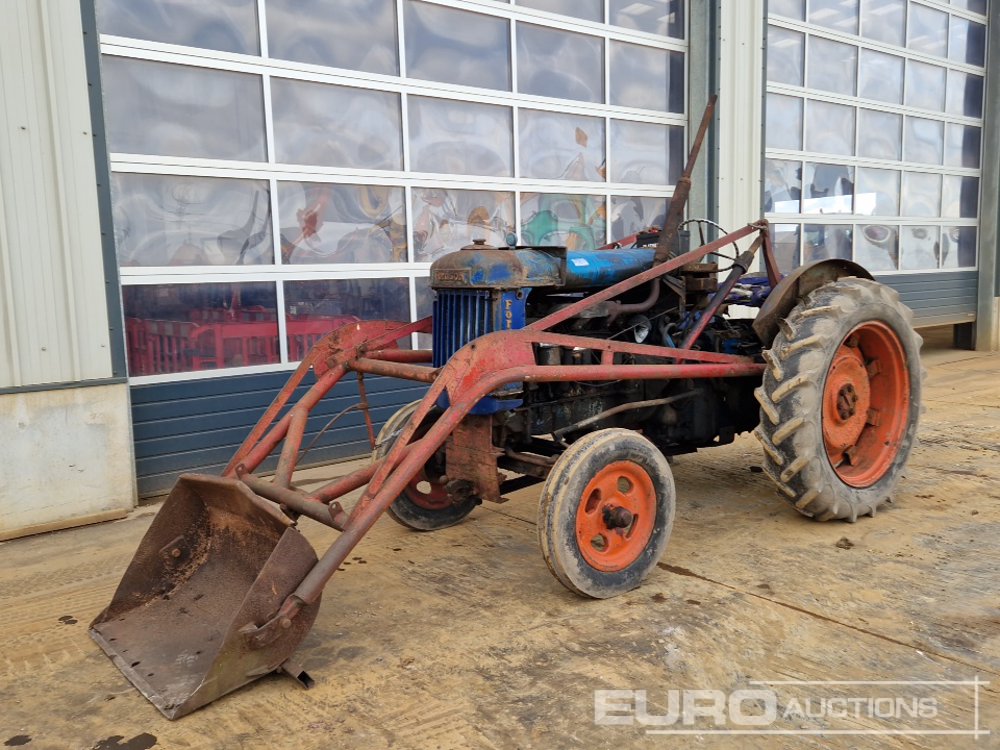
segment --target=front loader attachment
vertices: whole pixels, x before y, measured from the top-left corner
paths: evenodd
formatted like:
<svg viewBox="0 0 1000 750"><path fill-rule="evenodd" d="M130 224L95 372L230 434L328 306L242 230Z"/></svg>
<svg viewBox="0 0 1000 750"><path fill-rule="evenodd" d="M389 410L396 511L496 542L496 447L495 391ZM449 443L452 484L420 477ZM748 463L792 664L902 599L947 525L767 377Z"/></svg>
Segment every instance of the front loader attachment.
<svg viewBox="0 0 1000 750"><path fill-rule="evenodd" d="M112 600L92 624L90 634L128 678L169 719L180 717L263 675L281 668L310 628L319 609L319 600L305 607L273 641L261 646L249 639L249 632L278 608L318 560L313 549L287 517L236 479L194 475L181 476L143 539Z"/></svg>
<svg viewBox="0 0 1000 750"><path fill-rule="evenodd" d="M498 452L512 459L515 473L537 475L521 453L493 450L493 420L472 413L479 402L516 384L635 380L676 380L760 376L766 366L745 355L654 345L556 332L553 328L753 234L759 236L709 302L694 330L698 332L724 303L733 281L761 246L769 269L772 265L767 222L755 223L556 309L524 327L477 335L435 368L431 350L400 349L398 342L416 333L432 333L432 322L359 321L340 327L314 345L227 465L223 477L183 475L148 530L109 607L93 622L90 633L132 683L170 719L180 717L265 674L283 668L301 677L287 662L315 621L323 588L382 514L443 455L452 479L435 470L452 503L501 498L506 487L526 486L517 479L505 480L498 470ZM359 403L340 412L319 431L320 436L346 413L361 411L377 460L308 492L292 482L296 466L312 445L302 446L311 410L349 373L357 377ZM428 386L422 400L388 446L376 444L365 383L368 376L393 377ZM303 516L341 532L319 559L295 526ZM588 359L568 365L539 359L541 351L589 352ZM272 479L255 474L280 446ZM347 510L339 501L362 487L361 497ZM289 403L309 374L313 382L294 403Z"/></svg>

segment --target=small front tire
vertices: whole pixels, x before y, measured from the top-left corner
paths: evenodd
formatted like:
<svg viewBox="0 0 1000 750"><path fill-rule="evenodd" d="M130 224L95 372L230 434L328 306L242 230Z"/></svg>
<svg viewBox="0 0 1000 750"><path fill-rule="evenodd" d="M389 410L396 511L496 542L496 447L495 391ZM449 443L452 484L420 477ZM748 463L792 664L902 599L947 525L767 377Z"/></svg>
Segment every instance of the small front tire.
<svg viewBox="0 0 1000 750"><path fill-rule="evenodd" d="M566 587L579 595L600 599L609 598L636 588L655 566L666 549L675 513L675 489L671 471L665 457L651 442L632 430L615 428L596 431L583 437L568 448L556 462L542 489L539 512L539 540L544 559L553 575Z"/></svg>
<svg viewBox="0 0 1000 750"><path fill-rule="evenodd" d="M459 524L478 504L471 500L458 504L453 503L443 484L434 480L433 473L425 468L410 481L406 487L387 509L387 513L394 521L410 529L421 531L432 531ZM376 461L388 454L399 434L404 428L421 402L415 401L399 409L383 426L377 438L372 460ZM420 437L426 430L427 424L419 427L415 437Z"/></svg>

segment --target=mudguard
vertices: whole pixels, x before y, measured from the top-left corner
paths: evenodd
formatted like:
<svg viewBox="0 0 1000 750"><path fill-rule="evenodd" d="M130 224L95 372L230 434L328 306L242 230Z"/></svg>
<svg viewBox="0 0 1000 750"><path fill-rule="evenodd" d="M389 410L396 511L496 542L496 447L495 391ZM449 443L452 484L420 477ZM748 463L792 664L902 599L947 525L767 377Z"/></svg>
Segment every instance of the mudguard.
<svg viewBox="0 0 1000 750"><path fill-rule="evenodd" d="M871 280L875 278L862 266L846 259L833 258L820 260L801 266L786 275L768 297L765 303L761 308L753 324L754 330L765 347L769 347L778 331L778 322L787 316L798 301L814 290L827 283L845 277L857 277Z"/></svg>

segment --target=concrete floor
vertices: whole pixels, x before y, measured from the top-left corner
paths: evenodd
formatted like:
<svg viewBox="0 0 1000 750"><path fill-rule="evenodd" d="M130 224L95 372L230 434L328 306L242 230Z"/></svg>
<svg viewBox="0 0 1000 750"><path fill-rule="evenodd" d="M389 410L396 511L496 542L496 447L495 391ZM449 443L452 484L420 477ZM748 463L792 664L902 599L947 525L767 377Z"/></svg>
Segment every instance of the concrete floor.
<svg viewBox="0 0 1000 750"><path fill-rule="evenodd" d="M308 692L282 677L269 676L177 722L168 722L136 692L87 635L87 624L108 601L156 507L142 508L126 520L0 544L0 747L112 749L161 748L292 748L837 747L1000 747L1000 357L950 350L939 335L925 345L927 410L917 448L894 506L856 524L809 522L784 503L760 472L758 446L752 438L676 460L678 516L664 561L642 588L610 601L585 601L572 595L551 578L537 549L535 522L536 488L521 491L506 505L479 508L460 526L430 534L411 533L383 518L327 589L319 619L300 651L318 685ZM976 679L993 683L979 689L978 715L971 686L774 686L782 716L796 699L893 695L937 700L934 716L916 721L917 728L961 732L977 724L991 735L855 736L836 731L908 726L872 718L782 717L768 728L812 735L709 735L713 723L700 719L693 736L650 736L643 725L595 725L595 690L647 690L650 714L665 711L669 689L761 689L752 680L927 681ZM322 549L334 535L306 521L307 536ZM321 471L331 477L348 468L340 464Z"/></svg>

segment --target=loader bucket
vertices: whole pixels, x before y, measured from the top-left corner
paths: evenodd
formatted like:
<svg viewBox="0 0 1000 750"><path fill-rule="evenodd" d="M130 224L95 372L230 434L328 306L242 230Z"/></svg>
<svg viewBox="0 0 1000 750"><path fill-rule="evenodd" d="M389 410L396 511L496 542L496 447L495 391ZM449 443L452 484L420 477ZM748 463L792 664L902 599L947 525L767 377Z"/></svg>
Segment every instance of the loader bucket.
<svg viewBox="0 0 1000 750"><path fill-rule="evenodd" d="M317 616L319 601L305 607L275 641L253 649L245 632L266 622L317 561L316 553L290 520L235 479L186 474L179 479L143 539L110 604L92 623L90 634L126 676L168 719L178 718L267 673L277 670L291 656Z"/></svg>

